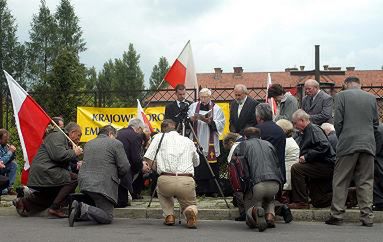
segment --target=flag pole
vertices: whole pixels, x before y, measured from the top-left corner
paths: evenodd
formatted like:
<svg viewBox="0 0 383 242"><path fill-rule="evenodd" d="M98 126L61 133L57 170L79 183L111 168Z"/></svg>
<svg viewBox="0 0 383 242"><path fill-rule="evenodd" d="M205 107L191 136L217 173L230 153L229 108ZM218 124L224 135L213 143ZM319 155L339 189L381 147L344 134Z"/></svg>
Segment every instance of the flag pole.
<svg viewBox="0 0 383 242"><path fill-rule="evenodd" d="M155 91L153 92L157 92L158 91L165 80L166 79L162 79L162 80L158 86L157 87ZM151 102L154 96L154 95L150 98L149 102L142 108L145 110ZM144 101L145 97L146 99L147 94L146 93L141 101ZM147 93L149 93L148 91Z"/></svg>
<svg viewBox="0 0 383 242"><path fill-rule="evenodd" d="M54 122L51 118L51 123L55 125L53 126L56 126L65 136L72 144L74 149L76 147L78 146L69 138L69 136L62 130L63 129L59 127L56 123L57 122Z"/></svg>

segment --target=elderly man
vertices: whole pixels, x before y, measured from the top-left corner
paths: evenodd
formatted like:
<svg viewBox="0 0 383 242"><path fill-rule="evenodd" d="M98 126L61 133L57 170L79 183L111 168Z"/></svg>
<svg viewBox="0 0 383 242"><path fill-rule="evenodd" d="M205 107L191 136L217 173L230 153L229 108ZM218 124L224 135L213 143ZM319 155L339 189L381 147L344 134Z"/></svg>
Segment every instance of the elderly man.
<svg viewBox="0 0 383 242"><path fill-rule="evenodd" d="M257 123L256 128L260 129L261 133L261 137L262 139L270 142L276 149L279 162L279 166L281 170L283 185L286 181L285 155L286 140L286 136L282 128L278 126L275 122L272 121L272 111L270 105L265 103L261 103L256 107L256 111Z"/></svg>
<svg viewBox="0 0 383 242"><path fill-rule="evenodd" d="M253 127L249 127L244 130L244 133L246 140L240 143L234 150L234 155L244 157L248 162L251 188L246 192L244 197L246 213L246 224L251 228L257 227L260 232L264 231L267 227L274 228L275 226L274 220L275 212L274 198L283 182L283 178L279 166L279 162L276 150L273 145L266 141L260 139L260 130Z"/></svg>
<svg viewBox="0 0 383 242"><path fill-rule="evenodd" d="M358 205L360 209L360 220L363 226L373 227L373 214L372 210L373 194L374 158L376 151L375 136L379 123L377 108L377 104L375 96L366 92L361 90L360 80L356 77L347 77L344 82L346 90L339 93L335 96L335 119L334 126L338 137L337 152L337 159L334 172L333 185L333 193L331 211L331 215L325 224L338 225L343 222L343 216L345 212L345 204L347 196L347 189L353 177L356 185Z"/></svg>
<svg viewBox="0 0 383 242"><path fill-rule="evenodd" d="M299 163L294 164L291 168L291 174L292 194L291 199L293 203L289 204L289 207L295 209L305 209L309 208L308 199L308 194L310 197L314 207L324 207L329 206L331 199L331 181L333 173L335 157L335 153L332 148L331 145L322 129L318 126L310 122L310 117L306 112L299 108L293 115L293 122L294 126L301 134L297 142L300 148Z"/></svg>
<svg viewBox="0 0 383 242"><path fill-rule="evenodd" d="M183 119L187 117L188 107L189 109L190 102L186 100L185 95L186 97L186 88L183 84L180 84L176 85L175 90L176 99L175 101L168 104L165 108L165 112L164 119L171 119L176 122L177 126L183 121Z"/></svg>
<svg viewBox="0 0 383 242"><path fill-rule="evenodd" d="M17 193L13 190L13 185L16 179L17 165L15 158L16 154L16 148L15 146L8 143L9 141L9 133L8 131L4 129L0 129L0 161L4 166L4 168L0 169L0 175L4 175L8 177L9 181L8 187L5 189L0 190L0 193L11 195L16 195Z"/></svg>
<svg viewBox="0 0 383 242"><path fill-rule="evenodd" d="M90 197L94 201L95 205L94 207L83 202L73 201L71 213L69 217L69 225L71 228L78 219L85 220L91 220L101 224L108 224L112 222L114 205L117 203L119 179L128 173L130 169L130 165L124 150L123 144L119 141L115 139L117 130L110 125L108 125L101 128L97 137L86 144L84 148L84 162L80 169L78 177L80 191Z"/></svg>
<svg viewBox="0 0 383 242"><path fill-rule="evenodd" d="M60 209L66 205L67 196L74 191L77 185L77 175L68 170L70 162L78 156L82 154L82 148L76 145L71 148L68 140L64 133L56 127L51 133L46 136L35 157L31 165L29 174L28 187L36 191L22 198L17 198L14 202L16 209L20 216L28 216L32 212L42 211L47 208L49 215L61 218L66 217L65 213ZM80 126L75 123L71 122L64 128L67 135L75 144L79 143L82 134Z"/></svg>
<svg viewBox="0 0 383 242"><path fill-rule="evenodd" d="M322 129L326 134L332 147L336 153L336 147L338 142L338 138L337 138L335 130L334 125L333 125L329 123L323 123L321 126Z"/></svg>
<svg viewBox="0 0 383 242"><path fill-rule="evenodd" d="M230 124L229 128L231 132L243 134L243 130L247 127L251 127L256 125L255 107L260 103L249 96L248 95L248 91L245 85L241 84L236 84L234 90L235 100L231 102L230 107Z"/></svg>
<svg viewBox="0 0 383 242"><path fill-rule="evenodd" d="M306 113L310 115L310 121L315 124L320 125L326 122L331 123L333 122L332 115L333 98L329 95L320 89L319 83L312 79L310 79L305 82L304 87L306 95L302 101L302 108Z"/></svg>
<svg viewBox="0 0 383 242"><path fill-rule="evenodd" d="M268 98L274 98L278 104L278 107L276 115L274 120L277 121L281 119L285 119L291 121L292 119L292 115L298 108L298 102L296 98L289 92L286 92L283 87L279 84L272 84L268 89Z"/></svg>
<svg viewBox="0 0 383 242"><path fill-rule="evenodd" d="M219 166L217 162L217 158L220 154L219 137L223 130L225 125L225 118L222 110L218 105L211 101L211 91L206 88L202 88L199 94L200 99L201 100L190 105L188 115L193 124L193 128L197 137L192 137L198 139L203 150L203 154L207 159L214 173L215 177L219 177ZM197 194L204 194L212 196L217 196L218 190L209 169L208 168L206 162L202 162L196 169L196 174L195 178L197 183Z"/></svg>
<svg viewBox="0 0 383 242"><path fill-rule="evenodd" d="M154 170L155 168L160 176L157 183L158 187L158 198L165 217L165 225L175 225L174 206L174 202L173 197L176 197L181 207L182 212L186 218L188 228L196 228L196 219L198 212L196 205L196 199L195 182L193 178L194 174L194 167L199 166L199 158L193 142L189 139L181 135L175 131L176 123L170 119L165 119L161 125L161 129L164 133L156 134L144 156L151 165Z"/></svg>
<svg viewBox="0 0 383 242"><path fill-rule="evenodd" d="M143 179L142 180L143 173L147 172L149 168L146 161L144 161L142 156L143 152L143 131L145 127L144 123L138 118L133 118L128 122L128 127L120 129L117 134L117 139L123 143L124 149L131 166L132 174L128 174L122 178L119 186L119 190L118 207L123 207L127 206L128 202L128 191L133 193L131 194L134 199L140 199L142 198L141 194ZM132 181L131 175L134 179L133 186L132 188Z"/></svg>

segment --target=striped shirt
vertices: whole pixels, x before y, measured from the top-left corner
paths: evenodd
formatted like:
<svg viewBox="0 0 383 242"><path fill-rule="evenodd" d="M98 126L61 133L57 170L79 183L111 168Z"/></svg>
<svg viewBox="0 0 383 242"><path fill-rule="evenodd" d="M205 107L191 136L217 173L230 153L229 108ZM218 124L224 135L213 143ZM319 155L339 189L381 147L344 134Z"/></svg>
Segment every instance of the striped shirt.
<svg viewBox="0 0 383 242"><path fill-rule="evenodd" d="M160 174L163 172L172 173L189 173L194 175L194 167L199 166L199 157L194 144L190 139L182 136L175 131L172 131L165 134L163 139L158 153L156 159L157 172ZM159 144L162 135L162 133L155 135L149 147L144 156L146 159L153 160Z"/></svg>

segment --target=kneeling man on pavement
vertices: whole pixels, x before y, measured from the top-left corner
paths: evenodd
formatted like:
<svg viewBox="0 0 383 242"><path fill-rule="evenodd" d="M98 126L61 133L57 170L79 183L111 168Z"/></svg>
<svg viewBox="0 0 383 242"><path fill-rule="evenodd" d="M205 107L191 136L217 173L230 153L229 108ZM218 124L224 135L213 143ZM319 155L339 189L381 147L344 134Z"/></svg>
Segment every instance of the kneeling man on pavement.
<svg viewBox="0 0 383 242"><path fill-rule="evenodd" d="M112 222L114 205L117 204L119 179L130 172L130 165L125 152L123 145L119 140L115 139L117 133L115 128L110 125L107 125L100 129L98 136L86 144L84 148L84 161L80 169L78 176L80 191L90 197L94 201L95 207L82 202L72 201L72 210L69 217L69 226L72 227L75 221L82 220L91 220L101 224L109 224Z"/></svg>
<svg viewBox="0 0 383 242"><path fill-rule="evenodd" d="M174 206L174 202L173 198L176 197L183 213L186 218L188 228L196 228L196 217L198 212L196 204L196 196L194 176L194 167L199 166L199 157L193 142L189 139L176 132L176 124L173 120L165 119L161 125L162 133L155 135L149 147L144 156L152 168L156 169L160 176L158 179L157 188L159 201L165 217L165 225L175 225Z"/></svg>

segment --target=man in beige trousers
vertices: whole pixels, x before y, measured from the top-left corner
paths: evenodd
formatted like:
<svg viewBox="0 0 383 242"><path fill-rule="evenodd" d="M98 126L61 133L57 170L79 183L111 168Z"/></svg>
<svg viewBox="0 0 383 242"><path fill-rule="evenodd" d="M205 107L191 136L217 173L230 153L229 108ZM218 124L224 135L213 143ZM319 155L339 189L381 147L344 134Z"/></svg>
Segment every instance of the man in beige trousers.
<svg viewBox="0 0 383 242"><path fill-rule="evenodd" d="M165 225L175 225L174 206L174 196L178 200L182 211L186 218L188 228L196 228L196 219L198 212L196 204L196 196L194 176L194 167L199 166L199 157L193 142L189 139L176 132L176 123L172 120L166 118L161 125L162 133L155 135L149 147L144 156L152 168L157 170L159 176L157 184L158 198L165 217Z"/></svg>

